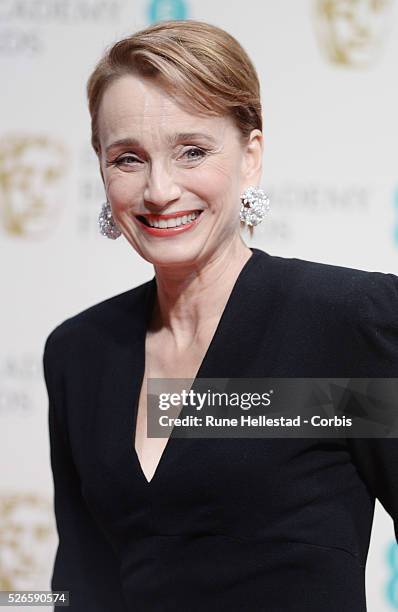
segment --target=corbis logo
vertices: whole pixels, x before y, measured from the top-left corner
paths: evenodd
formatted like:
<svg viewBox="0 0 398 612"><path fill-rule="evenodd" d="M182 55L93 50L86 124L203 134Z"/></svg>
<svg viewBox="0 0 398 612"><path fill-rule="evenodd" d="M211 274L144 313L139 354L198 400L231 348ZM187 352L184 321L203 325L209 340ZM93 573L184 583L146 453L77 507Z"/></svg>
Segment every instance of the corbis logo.
<svg viewBox="0 0 398 612"><path fill-rule="evenodd" d="M47 235L60 211L62 198L61 193L61 179L65 176L68 163L67 151L63 144L46 136L40 135L36 136L21 134L7 134L0 139L0 222L5 232L12 236L36 239Z"/></svg>
<svg viewBox="0 0 398 612"><path fill-rule="evenodd" d="M150 0L148 8L148 15L150 23L165 20L178 20L186 19L188 15L188 9L185 0Z"/></svg>
<svg viewBox="0 0 398 612"><path fill-rule="evenodd" d="M391 23L390 14L392 7L392 0L313 0L315 24L318 41L322 52L328 60L338 64L358 68L365 68L374 63L378 57L385 41L387 31Z"/></svg>
<svg viewBox="0 0 398 612"><path fill-rule="evenodd" d="M25 493L16 493L0 496L0 590L20 590L36 588L41 584L45 589L48 582L49 564L56 542L56 534L51 505L49 501L35 494Z"/></svg>

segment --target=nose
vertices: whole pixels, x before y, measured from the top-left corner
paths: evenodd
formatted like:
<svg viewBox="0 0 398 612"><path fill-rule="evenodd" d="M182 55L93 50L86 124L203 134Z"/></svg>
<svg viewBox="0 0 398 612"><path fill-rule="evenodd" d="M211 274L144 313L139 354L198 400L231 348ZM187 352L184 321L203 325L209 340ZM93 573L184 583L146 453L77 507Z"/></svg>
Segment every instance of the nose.
<svg viewBox="0 0 398 612"><path fill-rule="evenodd" d="M154 206L158 208L163 208L180 197L181 193L181 190L173 175L164 165L159 163L160 164L153 164L149 173L144 192L144 199L147 204Z"/></svg>

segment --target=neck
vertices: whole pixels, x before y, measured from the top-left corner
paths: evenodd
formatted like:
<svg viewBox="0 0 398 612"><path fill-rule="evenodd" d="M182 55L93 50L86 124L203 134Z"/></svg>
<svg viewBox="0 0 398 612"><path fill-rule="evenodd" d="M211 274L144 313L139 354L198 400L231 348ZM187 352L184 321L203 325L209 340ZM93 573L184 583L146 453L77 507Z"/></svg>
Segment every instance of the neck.
<svg viewBox="0 0 398 612"><path fill-rule="evenodd" d="M253 253L242 240L240 235L226 247L215 253L204 262L198 261L193 265L176 269L168 267L155 266L157 297L152 315L150 330L155 331L163 330L172 335L177 347L188 347L194 340L199 338L201 333L219 319L241 270Z"/></svg>

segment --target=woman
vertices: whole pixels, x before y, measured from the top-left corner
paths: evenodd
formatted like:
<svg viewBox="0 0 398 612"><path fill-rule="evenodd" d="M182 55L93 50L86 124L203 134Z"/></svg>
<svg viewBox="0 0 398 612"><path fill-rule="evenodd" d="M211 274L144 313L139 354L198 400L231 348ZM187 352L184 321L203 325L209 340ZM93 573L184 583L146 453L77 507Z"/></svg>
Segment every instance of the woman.
<svg viewBox="0 0 398 612"><path fill-rule="evenodd" d="M116 43L99 62L88 82L93 147L97 154L107 199L100 217L101 232L113 239L122 234L142 257L154 265L155 275L150 281L93 306L59 324L46 339L44 366L49 398L49 421L59 543L52 579L52 590L69 590L72 612L129 611L140 612L220 610L247 611L365 612L366 608L364 576L375 498L379 498L398 526L398 445L395 439L214 439L148 438L146 434L146 378L396 377L398 369L397 276L268 255L260 249L248 248L240 234L240 223L252 228L267 212L267 198L259 186L263 142L258 78L252 63L236 40L220 29L198 21L163 22Z"/></svg>

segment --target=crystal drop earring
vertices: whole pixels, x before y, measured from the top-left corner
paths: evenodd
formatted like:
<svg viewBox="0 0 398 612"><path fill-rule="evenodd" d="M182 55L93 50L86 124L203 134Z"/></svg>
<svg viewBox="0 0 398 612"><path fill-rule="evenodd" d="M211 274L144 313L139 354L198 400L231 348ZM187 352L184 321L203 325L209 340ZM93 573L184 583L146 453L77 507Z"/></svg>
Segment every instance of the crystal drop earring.
<svg viewBox="0 0 398 612"><path fill-rule="evenodd" d="M255 186L249 186L243 193L241 196L240 220L247 224L249 226L255 226L261 222L270 209L269 198L261 187Z"/></svg>
<svg viewBox="0 0 398 612"><path fill-rule="evenodd" d="M112 239L116 239L121 235L121 231L119 227L116 223L113 217L111 207L107 200L102 206L101 211L98 218L100 233L106 237Z"/></svg>

